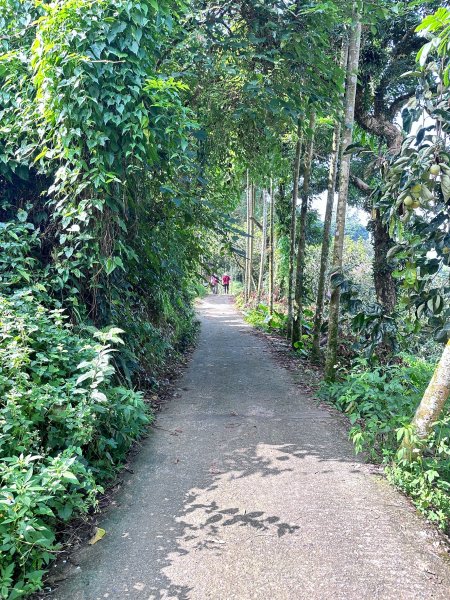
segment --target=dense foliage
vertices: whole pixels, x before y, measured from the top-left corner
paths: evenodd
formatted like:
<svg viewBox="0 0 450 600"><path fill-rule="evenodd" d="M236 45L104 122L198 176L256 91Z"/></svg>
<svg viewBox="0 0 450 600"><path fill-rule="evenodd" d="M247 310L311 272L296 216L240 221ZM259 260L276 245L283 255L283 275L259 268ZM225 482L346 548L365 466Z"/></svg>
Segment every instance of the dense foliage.
<svg viewBox="0 0 450 600"><path fill-rule="evenodd" d="M198 127L185 103L187 87L181 80L166 74L159 63L170 42L182 7L176 2L110 2L62 1L50 3L7 0L0 3L0 22L2 26L0 70L0 306L0 429L0 515L0 595L4 598L17 598L39 587L46 567L58 548L56 534L62 523L95 507L97 493L125 458L128 449L152 418L143 396L146 389L155 387L168 360L193 339L191 299L196 295L192 279L202 251L198 233L216 219L214 209L201 201L200 165L196 161Z"/></svg>
<svg viewBox="0 0 450 600"><path fill-rule="evenodd" d="M55 540L55 530L75 513L84 513L95 504L99 486L114 470L115 465L124 459L131 443L150 419L141 393L114 383L115 369L111 360L113 348L110 344L119 342L121 330L95 331L82 335L75 333L60 310L50 310L36 303L30 291L22 290L1 300L0 357L2 366L0 385L2 400L0 411L1 436L0 441L1 456L0 473L2 488L0 495L0 535L2 540L0 565L2 597L15 597L34 589L58 546Z"/></svg>
<svg viewBox="0 0 450 600"><path fill-rule="evenodd" d="M450 11L433 1L299 2L248 0L222 3L196 0L55 0L0 0L0 419L0 596L13 599L38 588L58 545L57 533L67 520L95 508L98 491L112 477L152 416L145 399L170 361L194 339L192 300L205 289L211 273L229 271L242 308L253 325L288 336L302 358L328 359L327 383L320 393L349 415L356 449L368 449L388 467L389 477L412 497L421 510L443 528L449 524L448 406L431 411L427 386L444 342L449 339L449 210L450 194L449 33ZM333 344L330 314L338 318L338 340ZM330 273L329 247L334 238L333 267ZM422 430L414 418L428 414ZM346 219L347 202L354 207Z"/></svg>

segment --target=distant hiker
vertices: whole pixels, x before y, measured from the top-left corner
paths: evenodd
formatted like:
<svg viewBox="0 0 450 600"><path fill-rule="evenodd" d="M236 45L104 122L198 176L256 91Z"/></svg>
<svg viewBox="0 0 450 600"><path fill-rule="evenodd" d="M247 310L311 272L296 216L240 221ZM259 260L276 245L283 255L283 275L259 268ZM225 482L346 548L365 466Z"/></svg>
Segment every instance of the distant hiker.
<svg viewBox="0 0 450 600"><path fill-rule="evenodd" d="M218 275L212 275L210 279L210 283L212 292L213 294L217 294L218 292L218 288L219 280L217 276Z"/></svg>
<svg viewBox="0 0 450 600"><path fill-rule="evenodd" d="M224 290L224 294L228 294L229 292L229 286L231 278L230 277L226 272L222 277L222 283Z"/></svg>

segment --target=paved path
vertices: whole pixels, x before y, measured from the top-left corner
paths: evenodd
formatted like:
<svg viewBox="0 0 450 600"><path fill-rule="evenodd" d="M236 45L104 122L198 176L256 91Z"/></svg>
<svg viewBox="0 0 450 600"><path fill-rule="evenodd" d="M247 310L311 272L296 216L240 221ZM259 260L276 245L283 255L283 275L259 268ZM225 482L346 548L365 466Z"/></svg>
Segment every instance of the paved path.
<svg viewBox="0 0 450 600"><path fill-rule="evenodd" d="M352 449L335 417L300 392L288 372L274 362L265 341L254 335L225 297L210 297L201 306L202 329L199 346L180 384L183 396L170 402L158 417L158 427L144 445L114 507L102 518L101 525L108 532L103 540L79 553L80 565L53 596L58 600L144 599L213 600L374 600L450 599L450 563L439 555L422 520L416 516L406 500L356 460Z"/></svg>

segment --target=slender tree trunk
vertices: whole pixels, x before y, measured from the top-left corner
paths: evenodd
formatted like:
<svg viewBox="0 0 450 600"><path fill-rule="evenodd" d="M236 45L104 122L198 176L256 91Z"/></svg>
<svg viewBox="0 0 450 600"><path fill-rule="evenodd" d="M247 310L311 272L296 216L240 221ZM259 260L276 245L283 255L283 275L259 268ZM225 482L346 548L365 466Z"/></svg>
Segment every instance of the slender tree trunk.
<svg viewBox="0 0 450 600"><path fill-rule="evenodd" d="M290 233L291 200L287 198L285 183L280 181L278 185L278 200L275 206L277 227L280 237L289 237ZM278 261L276 261L274 266L275 268L274 281L278 282L279 290L279 297L287 298L286 286L287 282L287 278L282 277L278 277L279 269Z"/></svg>
<svg viewBox="0 0 450 600"><path fill-rule="evenodd" d="M244 290L244 297L246 303L249 299L250 279L249 259L250 241L250 189L249 176L249 172L247 169L246 188L246 235L247 233L246 242L245 265Z"/></svg>
<svg viewBox="0 0 450 600"><path fill-rule="evenodd" d="M336 222L336 229L333 252L332 275L342 273L342 267L347 199L348 194L351 154L345 154L345 150L352 142L356 90L359 61L361 36L361 22L360 15L355 9L354 20L350 34L349 47L349 53L347 69L347 82L346 86L344 128L342 143L343 149L341 164ZM340 296L340 286L335 286L332 292L329 315L329 328L325 370L325 380L334 380L336 370L339 320Z"/></svg>
<svg viewBox="0 0 450 600"><path fill-rule="evenodd" d="M332 215L336 185L340 140L341 124L336 121L333 136L333 144L331 160L328 183L327 200L324 221L323 239L322 243L316 307L314 320L312 354L315 359L320 358L320 333L322 324L326 283L326 276L328 264Z"/></svg>
<svg viewBox="0 0 450 600"><path fill-rule="evenodd" d="M292 328L292 336L291 340L293 345L301 339L302 331L303 303L304 281L305 252L306 246L306 224L308 207L309 189L311 175L314 145L315 112L311 111L309 126L309 133L304 165L304 173L301 200L301 206L297 254L295 295L294 300L294 318Z"/></svg>
<svg viewBox="0 0 450 600"><path fill-rule="evenodd" d="M259 304L261 297L263 285L265 264L266 262L267 232L267 191L264 189L262 193L263 209L262 235L261 244L260 264L259 273L257 295L257 304Z"/></svg>
<svg viewBox="0 0 450 600"><path fill-rule="evenodd" d="M425 440L432 430L433 425L438 419L450 394L450 341L448 341L445 347L438 365L418 407L411 423L415 434L421 441ZM415 448L409 439L405 439L402 446L408 451L406 456L410 459L417 458L420 454L420 448Z"/></svg>
<svg viewBox="0 0 450 600"><path fill-rule="evenodd" d="M334 126L332 148L328 181L327 200L324 221L323 241L322 244L317 296L313 332L312 357L317 360L320 356L320 334L323 318L323 314L326 283L326 276L328 264L330 244L330 236L332 216L336 186L341 140L341 121L339 117L336 121ZM345 69L348 61L348 39L344 38L342 49L340 64L341 69Z"/></svg>
<svg viewBox="0 0 450 600"><path fill-rule="evenodd" d="M296 234L296 214L298 195L298 191L300 171L300 166L302 147L301 124L299 119L297 131L297 139L295 156L293 180L293 185L291 209L290 238L289 266L288 281L288 303L287 326L287 335L290 340L292 335L293 315L293 303L294 281L295 250Z"/></svg>
<svg viewBox="0 0 450 600"><path fill-rule="evenodd" d="M370 227L373 237L374 256L373 265L373 270L374 282L377 299L389 315L393 312L395 308L397 300L397 285L395 280L392 276L394 269L389 263L387 258L387 254L394 245L394 242L390 236L387 226L383 222L379 210L375 209L375 214Z"/></svg>
<svg viewBox="0 0 450 600"><path fill-rule="evenodd" d="M269 242L270 248L269 271L269 312L272 316L274 308L274 270L275 250L274 227L275 205L275 197L273 187L273 182L271 177L270 182L270 225Z"/></svg>
<svg viewBox="0 0 450 600"><path fill-rule="evenodd" d="M256 195L256 189L253 183L250 185L249 204L250 213L249 236L249 256L248 254L249 272L248 297L250 300L252 289L252 283L254 289L256 289L254 280L253 267L253 260L254 238L254 211Z"/></svg>

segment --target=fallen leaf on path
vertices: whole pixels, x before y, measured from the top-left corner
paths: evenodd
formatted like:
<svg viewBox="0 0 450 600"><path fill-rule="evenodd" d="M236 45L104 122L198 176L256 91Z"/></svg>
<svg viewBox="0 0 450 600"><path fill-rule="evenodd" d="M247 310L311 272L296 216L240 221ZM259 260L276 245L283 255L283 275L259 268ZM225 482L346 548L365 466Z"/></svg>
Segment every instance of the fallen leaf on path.
<svg viewBox="0 0 450 600"><path fill-rule="evenodd" d="M89 540L89 544L92 545L96 543L100 540L105 536L106 532L104 529L100 528L96 528L96 530L94 536Z"/></svg>

